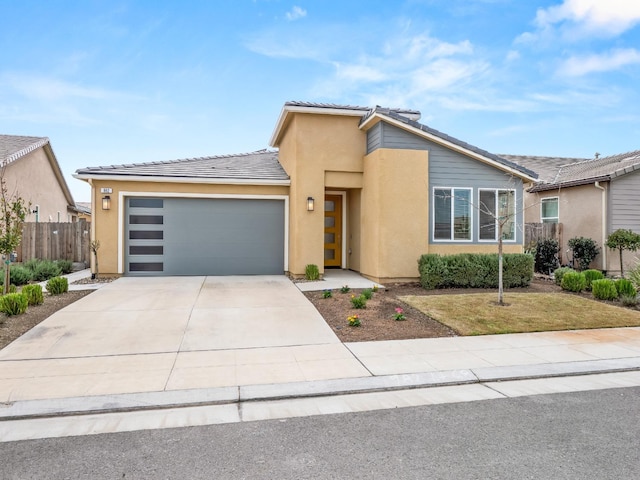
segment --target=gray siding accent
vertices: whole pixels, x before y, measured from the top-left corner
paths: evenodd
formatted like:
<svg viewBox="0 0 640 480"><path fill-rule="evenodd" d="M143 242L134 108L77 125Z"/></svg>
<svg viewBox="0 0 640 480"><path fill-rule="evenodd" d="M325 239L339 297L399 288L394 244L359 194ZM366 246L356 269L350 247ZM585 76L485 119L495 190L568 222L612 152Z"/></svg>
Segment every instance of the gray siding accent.
<svg viewBox="0 0 640 480"><path fill-rule="evenodd" d="M382 137L382 127L384 123L380 122L367 131L367 154L372 152L381 147Z"/></svg>
<svg viewBox="0 0 640 480"><path fill-rule="evenodd" d="M272 199L235 199L163 198L163 208L130 207L127 200L125 235L125 273L129 275L231 275L284 274L284 201ZM130 215L161 215L163 221L160 225L130 224ZM145 232L163 230L162 239L130 239L131 230ZM137 254L141 247L163 246L163 254ZM138 247L131 251L130 246Z"/></svg>
<svg viewBox="0 0 640 480"><path fill-rule="evenodd" d="M615 178L610 183L610 203L609 207L611 232L620 229L630 229L636 233L640 233L640 171L636 171L629 174Z"/></svg>
<svg viewBox="0 0 640 480"><path fill-rule="evenodd" d="M368 138L367 148L369 153L377 148L416 150L427 150L429 154L429 186L431 203L433 203L433 187L462 187L471 188L474 208L472 208L472 220L473 230L472 241L433 241L433 204L429 210L430 243L463 245L467 244L492 244L487 241L479 241L479 212L474 206L478 204L479 190L484 188L516 190L516 201L517 223L515 244L520 244L524 243L523 186L522 180L510 174L454 151L446 147L385 122L380 122L368 132L377 131ZM514 244L510 240L504 244Z"/></svg>

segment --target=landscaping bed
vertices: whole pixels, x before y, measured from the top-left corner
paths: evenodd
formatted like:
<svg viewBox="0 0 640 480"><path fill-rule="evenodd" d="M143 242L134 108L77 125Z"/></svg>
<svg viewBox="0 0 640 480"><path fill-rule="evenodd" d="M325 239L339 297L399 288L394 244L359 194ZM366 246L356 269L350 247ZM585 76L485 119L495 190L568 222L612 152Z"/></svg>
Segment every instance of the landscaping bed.
<svg viewBox="0 0 640 480"><path fill-rule="evenodd" d="M417 283L389 284L375 293L364 309L354 309L351 302L351 295L359 296L363 290L355 289L343 294L338 290L333 290L331 298L323 298L323 291L304 293L318 310L328 324L343 342L349 342L443 337L459 335L454 330L405 302L402 297L420 298L434 295L448 297L453 304L453 308L465 300L465 296L471 294L487 294L487 304L491 303L493 298L497 301L497 290L489 289L443 289L425 290ZM539 276L533 279L529 287L509 289L505 290L507 296L512 293L549 293L567 298L566 309L572 309L570 299L578 297L593 302L591 292L584 292L579 294L567 293L547 278ZM596 314L589 318L590 324L583 326L566 323L550 329L583 328L595 328L607 326L603 319ZM358 314L361 326L355 327L349 326L347 317ZM407 320L395 321L396 308L401 308ZM458 330L465 333L480 334L493 332L478 330L475 325L472 330ZM610 307L616 305L609 302L595 302L595 305L606 304ZM537 331L536 326L532 325L530 331ZM496 332L505 332L504 328L500 327ZM640 326L640 314L636 323ZM628 309L616 306L623 311Z"/></svg>
<svg viewBox="0 0 640 480"><path fill-rule="evenodd" d="M0 313L0 349L4 347L59 310L87 295L93 290L83 290L81 291L71 291L57 295L44 294L44 303L40 305L35 305L29 306L26 312L22 314L13 316L7 316Z"/></svg>

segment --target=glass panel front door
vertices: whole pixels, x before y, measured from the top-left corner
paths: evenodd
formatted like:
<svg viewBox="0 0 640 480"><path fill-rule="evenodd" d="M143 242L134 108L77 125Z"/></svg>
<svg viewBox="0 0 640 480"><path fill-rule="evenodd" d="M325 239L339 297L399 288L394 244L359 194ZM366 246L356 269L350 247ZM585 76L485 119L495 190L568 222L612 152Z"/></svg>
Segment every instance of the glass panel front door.
<svg viewBox="0 0 640 480"><path fill-rule="evenodd" d="M324 235L325 240L324 245L324 249L325 267L342 267L342 196L338 195L325 195L324 207L325 222Z"/></svg>

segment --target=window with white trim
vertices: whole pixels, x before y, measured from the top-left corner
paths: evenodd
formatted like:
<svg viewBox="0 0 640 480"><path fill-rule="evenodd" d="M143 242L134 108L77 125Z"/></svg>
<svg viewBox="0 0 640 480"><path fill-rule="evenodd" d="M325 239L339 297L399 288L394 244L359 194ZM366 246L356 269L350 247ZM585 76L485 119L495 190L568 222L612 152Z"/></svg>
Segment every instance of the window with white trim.
<svg viewBox="0 0 640 480"><path fill-rule="evenodd" d="M516 241L516 194L515 190L499 189L479 189L479 199L478 203L479 213L479 241L498 241L499 224L502 224L502 239L506 241Z"/></svg>
<svg viewBox="0 0 640 480"><path fill-rule="evenodd" d="M559 197L549 197L541 200L541 223L559 223Z"/></svg>
<svg viewBox="0 0 640 480"><path fill-rule="evenodd" d="M433 239L436 241L472 241L471 201L472 191L470 188L434 188L433 193Z"/></svg>

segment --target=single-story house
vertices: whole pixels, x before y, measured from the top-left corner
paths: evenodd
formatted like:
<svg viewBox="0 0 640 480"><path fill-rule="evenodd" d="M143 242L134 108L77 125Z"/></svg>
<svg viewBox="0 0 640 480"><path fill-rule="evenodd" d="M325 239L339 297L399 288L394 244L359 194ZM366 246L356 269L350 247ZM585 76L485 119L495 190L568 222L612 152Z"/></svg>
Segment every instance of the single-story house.
<svg viewBox="0 0 640 480"><path fill-rule="evenodd" d="M506 215L511 219L503 229L504 252L523 252L523 182L535 182L536 174L525 167L461 141L419 123L420 111L362 107L287 101L278 117L269 145L274 149L243 154L83 168L74 175L92 186L92 237L100 242L99 261L100 273L132 275L176 275L289 274L302 277L308 264L316 264L322 273L328 268L352 269L375 281L399 281L417 279L417 259L424 253L497 252L496 216Z"/></svg>
<svg viewBox="0 0 640 480"><path fill-rule="evenodd" d="M77 221L77 211L74 200L66 182L48 138L44 137L18 136L14 135L0 135L0 168L4 169L3 174L9 194L15 193L30 203L30 214L26 217L26 222L70 222Z"/></svg>
<svg viewBox="0 0 640 480"><path fill-rule="evenodd" d="M536 157L501 155L506 159L536 171L539 175L539 181L525 185L525 223L540 223L553 222L562 224L562 244L563 262L567 262L568 240L574 237L590 237L601 247L601 253L591 267L614 273L621 271L618 252L604 247L607 237L617 229L629 229L640 234L640 150L627 153L590 159ZM626 252L623 260L626 266L635 265L634 254Z"/></svg>

